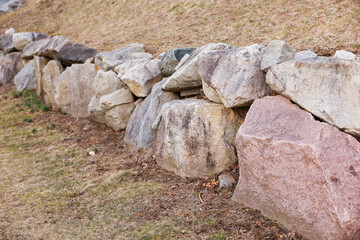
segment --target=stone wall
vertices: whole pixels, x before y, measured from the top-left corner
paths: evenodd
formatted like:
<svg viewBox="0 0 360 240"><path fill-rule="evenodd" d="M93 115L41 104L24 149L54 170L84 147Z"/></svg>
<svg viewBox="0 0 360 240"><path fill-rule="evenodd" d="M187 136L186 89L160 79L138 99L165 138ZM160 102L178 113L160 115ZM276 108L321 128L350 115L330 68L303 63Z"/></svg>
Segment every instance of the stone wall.
<svg viewBox="0 0 360 240"><path fill-rule="evenodd" d="M0 36L0 84L14 83L18 91L36 89L38 96L55 110L66 112L75 117L87 117L117 130L126 130L125 140L135 151L152 152L159 166L182 177L205 178L218 175L234 163L239 163L239 180L232 199L249 207L260 209L264 215L311 239L360 239L360 144L358 140L360 136L360 63L354 54L342 50L336 52L335 57L322 57L310 51L298 52L285 42L277 40L270 42L267 47L257 44L245 47L236 47L221 43L211 43L202 47L172 49L161 54L158 59L153 57L143 44L136 43L108 52L100 52L82 45L73 43L67 37L55 36L51 37L42 33L16 33L11 30Z"/></svg>

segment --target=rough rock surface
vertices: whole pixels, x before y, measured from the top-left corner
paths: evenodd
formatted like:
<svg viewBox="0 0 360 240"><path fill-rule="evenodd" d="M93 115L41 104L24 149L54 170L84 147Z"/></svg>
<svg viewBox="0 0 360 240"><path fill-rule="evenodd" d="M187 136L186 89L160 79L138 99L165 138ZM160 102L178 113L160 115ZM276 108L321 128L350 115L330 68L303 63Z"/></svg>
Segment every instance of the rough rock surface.
<svg viewBox="0 0 360 240"><path fill-rule="evenodd" d="M360 103L360 62L343 60L323 57L319 57L298 61L289 61L273 67L268 72L266 81L272 90L292 100L316 116L333 125L350 133L360 136L360 113L359 109Z"/></svg>
<svg viewBox="0 0 360 240"><path fill-rule="evenodd" d="M0 50L4 50L5 55L6 54L12 52L16 50L13 43L12 36L5 35L1 35L0 38Z"/></svg>
<svg viewBox="0 0 360 240"><path fill-rule="evenodd" d="M125 129L132 114L135 108L135 106L134 101L130 103L122 104L114 107L107 111L104 116L105 120L105 124L110 127L114 130L117 131Z"/></svg>
<svg viewBox="0 0 360 240"><path fill-rule="evenodd" d="M206 88L209 87L215 91L225 106L229 108L232 107L246 106L252 103L255 99L260 98L268 94L270 90L265 81L265 74L260 68L261 61L266 47L256 44L248 47L242 47L223 50L208 51L200 55L198 62L198 71L202 79L207 85L204 93L209 99L215 102L219 100L215 93Z"/></svg>
<svg viewBox="0 0 360 240"><path fill-rule="evenodd" d="M170 76L175 72L175 68L186 54L190 54L197 48L179 48L175 49L172 49L165 52L161 57L161 61L160 65L161 73L166 77Z"/></svg>
<svg viewBox="0 0 360 240"><path fill-rule="evenodd" d="M301 51L296 53L294 56L294 60L303 60L309 58L314 58L318 56L317 54L309 50L304 50L306 51Z"/></svg>
<svg viewBox="0 0 360 240"><path fill-rule="evenodd" d="M99 98L104 95L109 94L126 85L118 78L117 74L112 71L104 72L106 71L100 70L97 73L93 83L93 87L95 91L96 96Z"/></svg>
<svg viewBox="0 0 360 240"><path fill-rule="evenodd" d="M56 60L51 60L45 67L43 70L43 75L41 80L41 84L43 89L44 100L46 104L52 107L56 108L57 104L56 105L55 98L57 85L59 82L59 78L64 69L60 61Z"/></svg>
<svg viewBox="0 0 360 240"><path fill-rule="evenodd" d="M14 33L12 36L13 43L15 48L20 51L22 51L26 45L33 41L36 41L44 39L48 39L49 37L47 34L34 32L22 32L20 33Z"/></svg>
<svg viewBox="0 0 360 240"><path fill-rule="evenodd" d="M67 42L61 49L58 53L56 59L68 65L74 64L77 63L84 63L87 59L95 57L95 56L97 52L95 49L89 48L80 44L73 43L69 42Z"/></svg>
<svg viewBox="0 0 360 240"><path fill-rule="evenodd" d="M119 78L122 79L123 75L129 70L139 64L141 64L145 63L149 61L150 60L146 58L142 58L140 59L135 59L126 61L123 63L114 68L114 71L117 73Z"/></svg>
<svg viewBox="0 0 360 240"><path fill-rule="evenodd" d="M356 59L356 55L351 52L350 52L343 50L337 50L334 56L334 58L336 58L346 60L354 60Z"/></svg>
<svg viewBox="0 0 360 240"><path fill-rule="evenodd" d="M24 91L26 89L35 89L37 88L37 84L35 71L35 67L34 60L32 60L26 64L16 75L14 78L14 81L17 91L20 92Z"/></svg>
<svg viewBox="0 0 360 240"><path fill-rule="evenodd" d="M172 76L168 78L167 82L164 84L163 89L165 91L175 92L179 92L187 89L198 88L202 86L201 78L197 70L197 63L199 56L203 53L207 51L213 50L217 50L231 48L229 45L221 43L212 43L196 49L185 62Z"/></svg>
<svg viewBox="0 0 360 240"><path fill-rule="evenodd" d="M238 152L240 174L238 184L232 199L252 208L260 209L263 215L276 220L286 227L297 232L310 239L324 239L333 240L360 239L360 144L356 139L332 126L315 120L313 116L281 96L274 96L256 100L251 107L237 135L236 144Z"/></svg>
<svg viewBox="0 0 360 240"><path fill-rule="evenodd" d="M10 36L14 34L15 32L14 28L9 28L11 29L7 29L5 32L5 35Z"/></svg>
<svg viewBox="0 0 360 240"><path fill-rule="evenodd" d="M139 150L146 150L150 148L153 144L156 134L156 130L152 128L153 123L160 112L162 107L165 103L170 101L179 99L179 95L169 92L164 92L161 88L166 80L165 78L164 80L154 85L151 92L143 102L137 106L130 119L126 128L125 141L131 145L134 149Z"/></svg>
<svg viewBox="0 0 360 240"><path fill-rule="evenodd" d="M119 49L107 52L102 52L97 54L95 58L95 64L99 66L101 69L108 70L113 69L117 66L126 62L126 61L145 58L146 59L150 59L154 56L150 55L152 54L146 53L146 48L143 44L135 43L131 44Z"/></svg>
<svg viewBox="0 0 360 240"><path fill-rule="evenodd" d="M216 91L217 90L215 90L208 85L207 84L207 83L202 80L202 83L203 91L206 97L211 101L217 103L222 103L222 100L219 95Z"/></svg>
<svg viewBox="0 0 360 240"><path fill-rule="evenodd" d="M34 63L35 71L37 86L36 90L39 97L42 97L44 92L43 89L43 81L42 83L43 70L49 61L47 58L36 56L34 56Z"/></svg>
<svg viewBox="0 0 360 240"><path fill-rule="evenodd" d="M20 57L20 53L16 52L17 53L11 53L4 56L0 64L0 84L3 85L8 84L12 82L16 74L24 67L25 63Z"/></svg>
<svg viewBox="0 0 360 240"><path fill-rule="evenodd" d="M162 79L162 75L160 69L160 60L156 59L152 60L149 60L143 63L138 64L133 67L126 72L121 78L129 87L132 92L138 97L146 97L150 92L153 86L157 83Z"/></svg>
<svg viewBox="0 0 360 240"><path fill-rule="evenodd" d="M60 75L58 83L56 86L56 91L55 100L56 106L64 112L68 113L75 117L88 117L88 106L91 99L95 92L93 88L93 81L96 75L96 69L94 64L74 64L70 67L66 68L64 72Z"/></svg>
<svg viewBox="0 0 360 240"><path fill-rule="evenodd" d="M187 97L191 96L200 95L201 93L201 88L197 88L193 89L183 90L180 92L180 96L183 97Z"/></svg>
<svg viewBox="0 0 360 240"><path fill-rule="evenodd" d="M109 110L114 107L119 105L129 103L134 102L134 98L129 88L120 88L114 92L106 95L104 95L100 98L100 102L101 108L105 110Z"/></svg>
<svg viewBox="0 0 360 240"><path fill-rule="evenodd" d="M271 66L287 61L293 59L296 52L297 51L293 48L287 43L283 41L279 40L272 40L274 41L270 41L267 47L261 63L261 70L263 70L267 71Z"/></svg>
<svg viewBox="0 0 360 240"><path fill-rule="evenodd" d="M242 121L242 117L231 109L227 109L221 104L212 103L204 100L190 99L172 101L164 104L161 111L161 120L156 138L156 160L159 165L166 170L171 171L182 177L188 177L205 178L223 171L237 160L234 146L236 133Z"/></svg>
<svg viewBox="0 0 360 240"><path fill-rule="evenodd" d="M47 57L52 59L56 59L58 53L64 45L70 42L68 37L59 36L55 36L51 38L46 45L41 48L40 52L40 56Z"/></svg>
<svg viewBox="0 0 360 240"><path fill-rule="evenodd" d="M223 173L225 174L222 174L218 177L219 181L219 187L220 189L223 188L231 187L236 184L236 182L234 178L229 174Z"/></svg>
<svg viewBox="0 0 360 240"><path fill-rule="evenodd" d="M45 46L49 41L49 39L41 39L43 40L33 41L31 42L25 46L22 52L22 53L21 57L25 58L29 58L29 59L33 58L34 55L39 55L41 48Z"/></svg>

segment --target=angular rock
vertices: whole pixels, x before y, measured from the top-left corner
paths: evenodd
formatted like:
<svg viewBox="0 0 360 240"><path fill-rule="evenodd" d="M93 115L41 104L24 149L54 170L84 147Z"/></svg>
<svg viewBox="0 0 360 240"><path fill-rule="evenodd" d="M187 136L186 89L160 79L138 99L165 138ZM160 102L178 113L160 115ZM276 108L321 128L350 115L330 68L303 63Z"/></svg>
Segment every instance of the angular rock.
<svg viewBox="0 0 360 240"><path fill-rule="evenodd" d="M100 99L100 98L95 95L94 95L91 100L88 106L88 108L89 118L94 121L102 123L106 123L105 116L104 116L106 112L105 110L101 108Z"/></svg>
<svg viewBox="0 0 360 240"><path fill-rule="evenodd" d="M134 102L134 98L129 88L120 88L114 92L103 96L100 99L100 101L101 109L105 110L109 110L114 107L123 104L130 103Z"/></svg>
<svg viewBox="0 0 360 240"><path fill-rule="evenodd" d="M187 97L191 96L200 95L201 93L201 88L197 88L193 89L190 89L181 91L180 94L181 97Z"/></svg>
<svg viewBox="0 0 360 240"><path fill-rule="evenodd" d="M20 70L24 67L25 63L20 57L20 53L16 52L17 53L11 53L4 56L0 64L0 85L4 85L7 84L12 83L15 76Z"/></svg>
<svg viewBox="0 0 360 240"><path fill-rule="evenodd" d="M95 57L95 56L97 52L95 49L89 48L80 44L73 43L69 42L66 43L66 44L62 46L56 57L56 59L68 65L79 63L84 63L87 59Z"/></svg>
<svg viewBox="0 0 360 240"><path fill-rule="evenodd" d="M122 48L107 52L102 52L97 54L95 58L95 64L99 66L101 69L106 70L114 69L117 66L126 62L126 61L145 58L146 59L151 59L153 56L145 51L145 47L143 44L135 43L136 44L131 44L126 46Z"/></svg>
<svg viewBox="0 0 360 240"><path fill-rule="evenodd" d="M199 56L203 53L207 51L214 50L226 49L231 48L229 45L221 43L212 43L196 49L185 62L172 76L168 78L167 82L164 84L163 89L165 91L176 92L180 92L180 91L194 88L198 88L202 86L201 79L200 75L198 74L197 67L197 63Z"/></svg>
<svg viewBox="0 0 360 240"><path fill-rule="evenodd" d="M301 61L289 61L273 67L268 72L266 81L272 90L294 101L302 107L328 123L355 135L360 136L360 113L359 109L360 103L360 62L343 60L323 57L307 59Z"/></svg>
<svg viewBox="0 0 360 240"><path fill-rule="evenodd" d="M139 64L141 64L145 63L149 61L150 60L146 58L143 58L139 59L129 60L121 64L114 68L114 71L117 73L119 78L122 79L124 74L132 68Z"/></svg>
<svg viewBox="0 0 360 240"><path fill-rule="evenodd" d="M14 81L17 91L20 92L24 91L26 89L35 89L37 88L37 84L35 72L35 67L34 60L32 60L26 64L16 75L14 78Z"/></svg>
<svg viewBox="0 0 360 240"><path fill-rule="evenodd" d="M53 36L46 45L42 47L39 54L41 55L39 56L47 57L52 59L56 59L58 53L64 45L70 42L68 37L58 36Z"/></svg>
<svg viewBox="0 0 360 240"><path fill-rule="evenodd" d="M93 87L95 91L97 98L100 98L101 96L109 94L125 86L125 85L118 77L113 71L110 71L106 72L100 69L97 73L93 83Z"/></svg>
<svg viewBox="0 0 360 240"><path fill-rule="evenodd" d="M344 240L360 238L360 144L356 139L332 126L315 120L313 116L281 96L274 96L256 100L252 105L237 135L236 146L238 151L240 172L238 184L232 199L252 208L260 209L263 215L276 220L287 228L295 231L310 239Z"/></svg>
<svg viewBox="0 0 360 240"><path fill-rule="evenodd" d="M203 89L203 91L206 97L211 101L217 103L222 103L222 100L219 95L216 91L217 90L215 90L208 85L207 86L206 82L202 81Z"/></svg>
<svg viewBox="0 0 360 240"><path fill-rule="evenodd" d="M44 100L47 105L56 108L57 106L55 99L56 93L56 89L59 82L59 78L64 69L60 61L56 60L50 60L43 70L43 74L41 80L41 85L43 90Z"/></svg>
<svg viewBox="0 0 360 240"><path fill-rule="evenodd" d="M198 62L198 71L202 79L207 85L206 87L212 88L215 92L210 92L208 88L204 91L205 95L209 93L208 99L218 102L218 98L215 93L216 92L224 105L229 108L234 107L246 106L252 103L255 99L260 98L268 94L271 91L265 82L265 74L260 68L261 61L265 50L264 46L257 44L250 46L223 50L209 51L200 55Z"/></svg>
<svg viewBox="0 0 360 240"><path fill-rule="evenodd" d="M48 34L33 32L23 32L19 33L14 33L12 36L13 43L15 48L20 51L22 51L26 45L33 41L36 41L44 39L48 39L50 36L46 35Z"/></svg>
<svg viewBox="0 0 360 240"><path fill-rule="evenodd" d="M8 36L10 36L14 34L15 32L14 28L9 28L11 29L7 29L5 32L5 35Z"/></svg>
<svg viewBox="0 0 360 240"><path fill-rule="evenodd" d="M22 53L21 57L25 58L29 58L30 59L34 57L34 55L39 55L41 48L45 46L49 41L49 39L41 39L43 40L33 41L31 42L27 45L25 47L22 52Z"/></svg>
<svg viewBox="0 0 360 240"><path fill-rule="evenodd" d="M43 97L44 92L43 89L43 81L42 83L43 70L48 63L50 61L44 57L34 56L34 63L35 71L37 86L36 90L39 97Z"/></svg>
<svg viewBox="0 0 360 240"><path fill-rule="evenodd" d="M179 99L179 95L169 92L164 92L161 88L166 80L165 78L164 80L154 85L151 92L145 99L142 103L137 106L130 119L126 128L125 141L131 145L135 149L140 151L149 149L153 144L156 134L156 130L152 128L152 126L156 118L159 114L163 105L167 102Z"/></svg>
<svg viewBox="0 0 360 240"><path fill-rule="evenodd" d="M356 55L351 52L350 52L343 50L337 50L334 56L334 58L346 60L354 60L356 59Z"/></svg>
<svg viewBox="0 0 360 240"><path fill-rule="evenodd" d="M172 49L167 51L162 55L161 60L160 66L161 72L165 77L171 76L175 71L175 68L179 63L184 56L184 55L189 54L189 55L197 48L178 48L176 49Z"/></svg>
<svg viewBox="0 0 360 240"><path fill-rule="evenodd" d="M271 66L293 59L296 52L296 50L290 46L290 45L283 41L279 40L272 40L274 41L270 41L267 47L261 63L261 70L263 70L267 71Z"/></svg>
<svg viewBox="0 0 360 240"><path fill-rule="evenodd" d="M177 100L165 103L161 111L161 120L156 139L156 161L161 167L182 177L206 178L212 175L217 174L223 171L237 160L234 146L236 133L243 120L236 112L231 109L227 109L221 104L212 103L204 100L189 99Z"/></svg>
<svg viewBox="0 0 360 240"><path fill-rule="evenodd" d="M127 84L132 92L138 97L146 97L150 92L154 84L158 83L162 79L162 75L160 69L160 60L155 59L153 60L149 60L143 63L135 65L134 67L130 69L123 75L121 79Z"/></svg>
<svg viewBox="0 0 360 240"><path fill-rule="evenodd" d="M125 129L133 111L134 111L135 107L135 105L132 101L131 103L124 104L116 106L111 109L105 113L104 117L106 122L105 124L110 127L114 130L117 131Z"/></svg>
<svg viewBox="0 0 360 240"><path fill-rule="evenodd" d="M89 103L95 92L93 88L93 81L96 75L96 69L94 64L74 64L70 67L66 68L64 72L60 75L58 83L56 86L56 90L55 99L56 107L61 109L62 111L70 114L75 117L88 117L88 107Z"/></svg>
<svg viewBox="0 0 360 240"><path fill-rule="evenodd" d="M298 52L294 55L294 60L303 60L309 58L314 58L318 56L317 54L309 50L304 51Z"/></svg>
<svg viewBox="0 0 360 240"><path fill-rule="evenodd" d="M4 50L4 53L7 54L16 50L13 43L12 36L1 35L0 38L0 50Z"/></svg>

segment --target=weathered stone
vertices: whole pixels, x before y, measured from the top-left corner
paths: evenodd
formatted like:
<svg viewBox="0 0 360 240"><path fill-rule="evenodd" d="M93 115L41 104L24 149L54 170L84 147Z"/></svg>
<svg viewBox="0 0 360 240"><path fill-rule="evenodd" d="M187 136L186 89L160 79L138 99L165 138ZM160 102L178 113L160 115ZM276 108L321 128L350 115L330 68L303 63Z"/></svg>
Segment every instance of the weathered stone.
<svg viewBox="0 0 360 240"><path fill-rule="evenodd" d="M334 58L346 60L354 60L356 59L356 55L350 52L343 50L337 50L335 53Z"/></svg>
<svg viewBox="0 0 360 240"><path fill-rule="evenodd" d="M39 54L42 56L47 57L52 59L56 59L58 53L64 45L70 42L68 37L58 36L53 36L46 45L42 47Z"/></svg>
<svg viewBox="0 0 360 240"><path fill-rule="evenodd" d="M196 48L178 48L176 49L172 49L167 51L162 55L161 60L160 66L161 72L165 77L171 76L175 71L175 68L179 63L186 53L190 55Z"/></svg>
<svg viewBox="0 0 360 240"><path fill-rule="evenodd" d="M180 92L180 96L183 97L187 97L191 96L200 95L201 91L201 88L197 88L193 89L183 90Z"/></svg>
<svg viewBox="0 0 360 240"><path fill-rule="evenodd" d="M274 96L256 100L252 105L237 135L236 146L238 151L240 172L238 184L232 199L252 208L260 209L263 215L276 220L287 228L295 231L310 239L344 240L360 238L360 144L356 139L332 126L315 120L313 116L281 96Z"/></svg>
<svg viewBox="0 0 360 240"><path fill-rule="evenodd" d="M41 85L43 89L44 100L46 104L55 108L57 107L57 105L55 100L57 84L59 83L59 78L64 69L60 61L56 60L51 60L45 67L43 70L43 74L41 80Z"/></svg>
<svg viewBox="0 0 360 240"><path fill-rule="evenodd" d="M26 45L22 52L22 53L21 57L26 58L30 58L30 59L34 57L34 55L39 55L41 48L46 45L49 41L49 39L44 39L37 41L33 41Z"/></svg>
<svg viewBox="0 0 360 240"><path fill-rule="evenodd" d="M110 94L111 93L125 86L125 85L118 77L113 71L110 71L106 72L100 69L97 73L93 83L93 87L95 91L96 96L99 98L104 95Z"/></svg>
<svg viewBox="0 0 360 240"><path fill-rule="evenodd" d="M216 91L217 90L215 90L208 85L207 86L206 82L202 81L203 91L206 97L211 101L217 103L222 103L222 100L219 95Z"/></svg>
<svg viewBox="0 0 360 240"><path fill-rule="evenodd" d="M62 46L56 57L56 59L64 63L65 64L69 65L77 63L84 63L86 60L95 56L97 52L95 49L89 48L80 44L78 44L74 43L68 42Z"/></svg>
<svg viewBox="0 0 360 240"><path fill-rule="evenodd" d="M47 34L34 32L22 32L20 33L14 33L12 36L13 43L15 48L20 51L22 51L26 45L33 41L36 41L44 39L48 39L49 37Z"/></svg>
<svg viewBox="0 0 360 240"><path fill-rule="evenodd" d="M0 50L4 50L4 53L7 54L16 50L13 43L12 36L1 35L0 38Z"/></svg>
<svg viewBox="0 0 360 240"><path fill-rule="evenodd" d="M216 43L212 43L196 49L187 60L172 76L168 78L167 82L163 86L163 90L173 92L179 92L187 89L198 88L202 86L201 79L200 75L198 74L197 67L197 63L199 56L203 53L207 51L213 50L217 50L230 48L230 46L226 44L220 43L214 44Z"/></svg>
<svg viewBox="0 0 360 240"><path fill-rule="evenodd" d="M190 57L190 55L189 54L185 54L183 58L181 59L179 63L174 69L176 72L183 64L184 66L184 64Z"/></svg>
<svg viewBox="0 0 360 240"><path fill-rule="evenodd" d="M25 5L24 2L27 0L4 0L0 1L0 13L12 12L17 10Z"/></svg>
<svg viewBox="0 0 360 240"><path fill-rule="evenodd" d="M145 58L146 59L151 59L153 56L145 51L145 47L143 44L135 43L136 44L131 44L126 46L122 48L107 52L102 52L97 54L95 58L95 64L99 66L101 69L108 70L113 69L117 66L126 62L126 61Z"/></svg>
<svg viewBox="0 0 360 240"><path fill-rule="evenodd" d="M134 67L130 69L123 75L121 79L127 84L132 92L138 97L146 97L150 92L153 86L162 79L160 68L160 60L156 59L154 60L149 60L143 63L135 65Z"/></svg>
<svg viewBox="0 0 360 240"><path fill-rule="evenodd" d="M223 174L222 174L218 177L219 181L219 186L220 190L222 188L226 188L231 187L236 184L236 182L234 178L229 174L225 174L227 173Z"/></svg>
<svg viewBox="0 0 360 240"><path fill-rule="evenodd" d="M160 112L162 107L165 103L170 101L179 99L179 96L176 94L168 92L164 92L161 88L166 80L165 78L164 80L154 85L151 92L140 105L137 106L130 119L127 126L126 130L125 141L137 150L146 150L150 148L153 144L156 134L156 130L152 128L153 123Z"/></svg>
<svg viewBox="0 0 360 240"><path fill-rule="evenodd" d="M136 66L136 65L143 64L149 61L149 59L145 58L140 58L142 59L137 59L129 60L121 64L114 68L114 71L119 74L118 75L119 78L122 79L124 74L132 68Z"/></svg>
<svg viewBox="0 0 360 240"><path fill-rule="evenodd" d="M75 117L88 117L88 107L89 103L95 92L93 88L93 81L96 75L96 69L94 64L74 64L70 67L66 68L64 72L60 75L58 83L56 86L55 102L57 107L63 111L68 113Z"/></svg>
<svg viewBox="0 0 360 240"><path fill-rule="evenodd" d="M25 63L20 57L20 53L11 53L4 56L0 64L0 84L3 85L8 84L12 82L16 74L24 67Z"/></svg>
<svg viewBox="0 0 360 240"><path fill-rule="evenodd" d="M294 60L303 60L309 58L314 58L318 56L317 54L309 50L304 51L298 52L294 55Z"/></svg>
<svg viewBox="0 0 360 240"><path fill-rule="evenodd" d="M243 119L232 109L227 109L221 104L212 103L204 100L189 99L177 100L165 103L161 111L161 122L157 133L156 142L156 161L162 168L173 172L182 177L194 177L205 178L223 171L232 164L237 161L235 150L235 135Z"/></svg>
<svg viewBox="0 0 360 240"><path fill-rule="evenodd" d="M296 50L290 46L290 45L283 41L279 40L272 40L274 41L270 41L267 47L261 63L261 70L263 70L267 71L271 66L293 59L296 52Z"/></svg>
<svg viewBox="0 0 360 240"><path fill-rule="evenodd" d="M292 100L321 119L350 133L360 136L360 113L359 109L360 103L360 62L344 60L322 57L312 58L301 61L289 61L273 67L268 72L266 81L272 90Z"/></svg>
<svg viewBox="0 0 360 240"><path fill-rule="evenodd" d="M117 131L125 129L133 111L134 111L135 107L134 103L132 102L133 103L129 103L116 106L111 109L105 113L105 119L106 123L105 124L110 127L114 130Z"/></svg>
<svg viewBox="0 0 360 240"><path fill-rule="evenodd" d="M9 28L11 29L7 29L5 32L5 35L10 36L14 34L15 32L14 28Z"/></svg>
<svg viewBox="0 0 360 240"><path fill-rule="evenodd" d="M89 118L93 120L94 121L102 123L106 123L105 116L104 116L106 112L105 110L101 108L100 99L100 98L95 95L94 95L91 100L88 106L88 108Z"/></svg>
<svg viewBox="0 0 360 240"><path fill-rule="evenodd" d="M37 89L36 87L37 94L39 97L43 97L44 93L43 88L42 75L43 77L43 70L49 61L47 58L36 56L34 56L34 63L36 80L37 84Z"/></svg>
<svg viewBox="0 0 360 240"><path fill-rule="evenodd" d="M36 80L35 69L34 60L32 60L26 64L16 75L14 78L14 81L17 91L20 92L24 91L26 89L36 89L37 86L35 85L37 84Z"/></svg>
<svg viewBox="0 0 360 240"><path fill-rule="evenodd" d="M0 64L4 56L4 51L2 50L0 50Z"/></svg>
<svg viewBox="0 0 360 240"><path fill-rule="evenodd" d="M214 90L221 99L222 103L227 107L233 107L246 106L252 103L255 99L263 97L270 92L270 89L265 82L265 74L260 68L261 61L266 47L256 44L248 47L242 47L223 50L209 51L200 55L198 62L198 71L202 79L208 86ZM204 92L205 94L210 93L208 97L211 100L218 101L216 94L206 89Z"/></svg>
<svg viewBox="0 0 360 240"><path fill-rule="evenodd" d="M114 107L119 105L129 103L134 102L134 98L129 88L125 87L126 88L121 88L112 93L100 97L100 104L102 109L105 110L109 110Z"/></svg>

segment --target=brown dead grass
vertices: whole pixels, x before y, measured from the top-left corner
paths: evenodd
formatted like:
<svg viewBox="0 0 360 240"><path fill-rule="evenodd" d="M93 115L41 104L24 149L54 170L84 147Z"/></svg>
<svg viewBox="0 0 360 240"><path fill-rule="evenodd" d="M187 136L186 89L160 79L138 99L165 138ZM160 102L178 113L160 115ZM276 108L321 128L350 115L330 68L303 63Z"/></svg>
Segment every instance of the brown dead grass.
<svg viewBox="0 0 360 240"><path fill-rule="evenodd" d="M30 0L25 7L16 12L7 14L0 17L0 31L13 27L18 31L40 31L55 35L61 35L70 36L73 41L86 44L99 50L111 50L130 43L138 42L146 44L153 52L158 53L171 48L187 46L199 46L211 42L223 42L237 46L242 46L257 43L267 44L270 40L277 39L285 40L299 50L311 49L321 55L332 55L336 49L346 49L355 53L360 54L360 2L356 0L299 0L295 1L281 0L210 0L206 1L184 0L79 0L68 1L47 0Z"/></svg>

